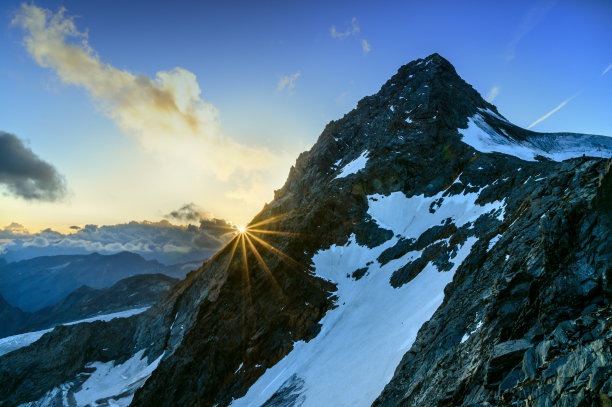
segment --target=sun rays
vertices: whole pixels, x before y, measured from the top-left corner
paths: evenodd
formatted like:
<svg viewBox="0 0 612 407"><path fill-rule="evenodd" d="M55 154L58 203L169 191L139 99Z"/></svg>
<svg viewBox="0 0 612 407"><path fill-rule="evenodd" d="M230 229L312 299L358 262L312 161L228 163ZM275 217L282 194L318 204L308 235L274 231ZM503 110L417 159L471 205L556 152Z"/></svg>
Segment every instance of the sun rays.
<svg viewBox="0 0 612 407"><path fill-rule="evenodd" d="M274 240L284 237L295 237L300 235L296 233L267 229L274 224L274 228L279 229L281 220L286 220L293 213L291 212L271 217L265 220L256 222L247 226L233 226L232 231L235 235L221 252L229 253L225 265L225 273L233 267L237 267L237 260L239 260L240 274L245 293L243 315L244 323L246 323L247 308L253 307L252 296L253 272L257 269L262 271L263 279L259 278L257 284L269 284L273 291L280 297L286 297L278 278L278 270L274 271L275 267L271 268L270 261L275 258L292 269L306 272L309 268L296 260L269 241L266 241L265 236L269 236Z"/></svg>
<svg viewBox="0 0 612 407"><path fill-rule="evenodd" d="M272 296L269 300L275 298L282 302L286 301L287 297L279 280L279 272L284 273L287 267L282 270L277 267L282 262L290 269L302 272L307 271L307 267L264 239L264 236L269 236L271 240L277 241L283 237L295 237L299 234L274 230L264 228L287 218L288 214L283 214L246 226L234 226L228 229L234 236L209 262L221 256L226 256L223 267L223 274L227 277L233 275L239 278L242 286L241 293L241 325L242 335L245 340L245 347L252 327L252 313L257 311L253 303L253 287L258 287L258 296L262 293L261 289L262 285L270 288L268 294ZM280 262L271 262L274 258L278 258ZM273 227L277 229L281 226L277 224ZM253 275L258 269L259 273Z"/></svg>
<svg viewBox="0 0 612 407"><path fill-rule="evenodd" d="M234 239L238 239L243 250L242 249L243 262L247 261L245 257L249 249L264 272L269 275L270 278L274 279L273 275L260 252L262 247L284 262L303 270L307 269L307 267L262 238L256 235L259 234L267 234L290 237L295 237L300 234L287 232L261 229L256 229L249 227L245 227L241 232L239 229L239 232ZM257 248L258 245L260 249Z"/></svg>

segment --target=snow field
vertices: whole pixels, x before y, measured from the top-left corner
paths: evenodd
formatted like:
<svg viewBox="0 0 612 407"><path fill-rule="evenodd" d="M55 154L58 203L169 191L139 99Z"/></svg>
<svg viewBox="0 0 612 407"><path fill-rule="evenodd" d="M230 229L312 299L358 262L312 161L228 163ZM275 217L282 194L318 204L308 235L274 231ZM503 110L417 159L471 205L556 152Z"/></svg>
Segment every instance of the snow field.
<svg viewBox="0 0 612 407"><path fill-rule="evenodd" d="M399 191L388 196L374 195L368 197L369 205L368 212L379 225L394 232L395 237L373 249L357 244L353 234L344 246L333 245L316 253L313 258L316 275L337 284L337 308L330 310L320 322L322 326L320 334L309 342L300 341L294 344L293 350L278 363L266 371L249 390L245 396L232 402L231 406L261 406L278 390L292 388L292 394L299 394L297 405L308 406L370 406L391 378L402 357L411 347L421 326L428 320L443 301L445 287L452 279L455 271L467 256L477 239L472 236L458 249L451 272L439 272L431 262L412 281L395 289L389 283L390 276L400 267L421 255L421 251L413 251L382 266L376 261L379 255L398 241L399 237L416 238L424 231L450 217L458 226L477 219L481 214L490 213L503 217L504 202L495 202L481 206L474 203L478 197L477 193L444 197L440 207L432 215L429 211L430 204L442 197L442 193L432 197L416 196L408 198ZM357 268L368 267L368 272L359 281L349 277Z"/></svg>

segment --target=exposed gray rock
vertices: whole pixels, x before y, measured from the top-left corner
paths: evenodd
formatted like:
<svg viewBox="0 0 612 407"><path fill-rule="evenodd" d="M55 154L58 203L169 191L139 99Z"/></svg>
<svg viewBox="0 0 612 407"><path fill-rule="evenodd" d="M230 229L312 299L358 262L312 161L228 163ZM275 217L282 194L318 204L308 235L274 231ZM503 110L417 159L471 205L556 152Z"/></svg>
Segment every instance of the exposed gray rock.
<svg viewBox="0 0 612 407"><path fill-rule="evenodd" d="M274 393L274 395L261 406L264 407L288 407L286 406L298 407L302 405L304 401L304 398L300 396L300 392L303 388L305 382L294 374L284 382L278 391Z"/></svg>
<svg viewBox="0 0 612 407"><path fill-rule="evenodd" d="M531 343L523 338L518 340L512 340L496 344L493 349L492 355L488 363L486 375L486 384L492 384L497 382L502 378L504 373L509 371L521 361L526 350L531 347Z"/></svg>
<svg viewBox="0 0 612 407"><path fill-rule="evenodd" d="M502 245L498 244L479 261L466 261L459 269L452 284L446 290L445 302L429 323L423 326L413 347L398 367L395 376L375 404L381 406L410 405L468 406L472 405L569 406L601 406L608 402L610 387L605 383L612 374L612 343L609 274L612 269L611 257L612 201L601 198L612 196L612 161L608 161L596 171L589 170L587 162L574 161L577 178L565 178L566 187L552 188L551 193L563 195L557 203L540 193L524 204L521 214L505 232L516 238ZM485 322L477 339L453 343L439 332L449 331L458 324L457 315L466 315L466 325L481 318L483 313ZM555 185L563 177L564 171L560 171ZM578 181L584 175L592 181ZM465 302L466 297L479 300Z"/></svg>

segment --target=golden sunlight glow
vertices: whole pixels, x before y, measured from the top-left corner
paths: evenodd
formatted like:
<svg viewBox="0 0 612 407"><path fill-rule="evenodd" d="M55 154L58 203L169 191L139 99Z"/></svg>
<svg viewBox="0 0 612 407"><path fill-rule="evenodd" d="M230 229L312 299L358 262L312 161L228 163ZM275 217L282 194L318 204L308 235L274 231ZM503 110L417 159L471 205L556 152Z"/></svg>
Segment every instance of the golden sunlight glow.
<svg viewBox="0 0 612 407"><path fill-rule="evenodd" d="M257 234L264 234L294 236L298 234L255 228L253 226L261 226L280 221L282 219L286 218L287 214L283 214L249 226L240 226L233 229L237 232L232 240L221 250L215 256L227 251L225 249L230 246L229 256L224 270L227 271L233 263L234 255L236 255L240 260L242 272L242 278L246 293L242 312L244 321L243 323L246 328L247 309L252 306L251 280L250 267L256 264L263 272L274 288L280 296L285 297L282 287L260 252L263 249L279 259L288 266L304 271L308 271L308 268L262 238L257 236ZM250 265L249 256L250 256L256 261ZM236 253L238 247L240 253Z"/></svg>
<svg viewBox="0 0 612 407"><path fill-rule="evenodd" d="M224 130L218 108L204 98L195 73L179 67L148 75L136 73L127 68L112 65L91 47L86 27L77 27L77 20L60 7L57 12L25 3L14 12L13 24L23 29L23 45L36 63L56 74L62 84L75 86L88 92L98 112L114 122L120 132L130 138L108 137L104 130L98 138L108 138L108 149L121 149L120 166L92 181L93 172L73 170L68 175L74 195L69 205L52 207L53 216L36 206L25 206L18 200L3 202L0 208L0 226L28 216L31 220L20 221L32 229L59 228L68 231L71 225L94 223L119 223L146 217L156 217L161 208L169 208L177 203L198 200L218 216L245 222L261 209L262 203L270 200L272 190L283 184L288 169L302 147L287 149L279 145L269 148L254 135L247 138L236 138ZM194 196L194 185L202 185L201 192ZM87 149L86 153L97 159L99 154ZM66 167L77 168L70 163L63 166L58 162L58 168ZM56 219L54 224L48 224L50 218ZM135 139L141 149L133 145Z"/></svg>

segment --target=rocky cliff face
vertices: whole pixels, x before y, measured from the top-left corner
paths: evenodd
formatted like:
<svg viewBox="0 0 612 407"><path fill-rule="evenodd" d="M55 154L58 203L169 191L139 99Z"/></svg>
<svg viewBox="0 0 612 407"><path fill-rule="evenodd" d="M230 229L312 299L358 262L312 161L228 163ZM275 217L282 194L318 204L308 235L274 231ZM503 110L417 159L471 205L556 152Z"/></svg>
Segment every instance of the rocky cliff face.
<svg viewBox="0 0 612 407"><path fill-rule="evenodd" d="M432 319L423 326L416 341L397 368L394 377L374 404L378 406L415 405L475 405L580 406L609 405L612 387L611 314L609 301L612 296L610 281L612 266L611 211L612 175L609 160L604 169L598 162L579 160L561 166L552 178L525 197L521 210L490 250L475 250L458 271L453 282L447 286L445 300Z"/></svg>
<svg viewBox="0 0 612 407"><path fill-rule="evenodd" d="M564 401L605 402L610 395L609 319L610 238L610 172L605 160L590 156L611 155L612 142L606 137L528 132L513 125L458 76L451 64L436 54L403 66L377 93L360 101L356 109L327 126L311 150L301 154L275 198L251 221L248 232L237 236L213 258L175 287L165 298L140 316L103 325L64 327L44 336L34 345L0 357L0 398L7 406L24 402L67 404L62 400L75 400L76 404L114 401L135 406L214 405L318 406L325 405L447 405L502 404L520 400L536 405ZM148 374L127 376L122 385L105 392L100 375L139 365ZM50 364L44 355L63 351L67 358ZM104 331L114 332L104 342ZM88 349L77 357L75 349Z"/></svg>

